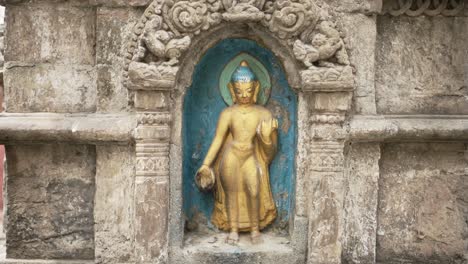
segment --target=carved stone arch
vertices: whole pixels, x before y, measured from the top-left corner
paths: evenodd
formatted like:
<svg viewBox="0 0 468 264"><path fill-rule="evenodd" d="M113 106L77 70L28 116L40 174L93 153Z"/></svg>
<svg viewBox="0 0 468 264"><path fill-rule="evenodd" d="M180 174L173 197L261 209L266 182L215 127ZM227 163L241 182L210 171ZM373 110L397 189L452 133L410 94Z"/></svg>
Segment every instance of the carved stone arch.
<svg viewBox="0 0 468 264"><path fill-rule="evenodd" d="M325 89L353 89L353 76L343 38L333 22L321 16L320 10L312 0L287 0L277 1L255 0L242 1L230 0L199 0L195 1L177 0L155 0L149 6L135 28L125 57L124 76L126 86L130 89L139 89L138 74L142 71L154 74L153 78L159 77L159 81L155 81L154 86L171 86L179 69L179 59L189 49L194 38L198 35L225 23L240 23L252 25L257 28L261 25L289 48L294 57L301 66L301 87L305 90L311 89L315 90L321 87ZM143 65L135 65L139 62L146 64L153 64L152 68L142 69ZM137 83L132 83L133 78Z"/></svg>
<svg viewBox="0 0 468 264"><path fill-rule="evenodd" d="M243 24L226 22L212 28L193 37L190 48L198 52L190 53L186 53L180 57L180 64L184 66L180 68L176 77L176 83L175 88L181 87L185 88L191 86L191 75L196 65L208 50L215 46L219 42L228 38L236 38L253 40L262 46L273 52L282 64L286 74L289 85L297 92L301 91L302 83L300 73L302 66L295 58L292 50L279 39L270 33L263 25L253 24Z"/></svg>
<svg viewBox="0 0 468 264"><path fill-rule="evenodd" d="M169 257L176 260L189 253L183 251L183 231L181 183L182 179L181 158L181 119L183 95L190 85L192 73L195 65L206 50L225 37L235 37L255 40L274 52L283 64L290 83L299 96L298 115L298 137L296 159L296 193L294 219L290 233L292 250L280 255L270 254L273 262L278 258L296 258L298 264L318 254L312 250L314 243L311 237L315 229L308 223L312 220L309 210L320 212L321 208L310 209L306 179L310 173L330 178L334 174L339 174L342 161L342 139L339 131L350 108L354 84L352 72L342 36L333 23L320 16L321 12L312 0L198 0L194 1L176 0L155 0L149 6L135 28L128 47L123 75L133 101L139 119L134 134L136 145L135 216L135 254L143 262L166 262ZM315 128L333 129L333 133L324 132L325 137L311 131L312 123ZM194 56L189 52L195 50L198 54ZM315 158L306 156L310 151ZM336 245L341 244L337 235Z"/></svg>

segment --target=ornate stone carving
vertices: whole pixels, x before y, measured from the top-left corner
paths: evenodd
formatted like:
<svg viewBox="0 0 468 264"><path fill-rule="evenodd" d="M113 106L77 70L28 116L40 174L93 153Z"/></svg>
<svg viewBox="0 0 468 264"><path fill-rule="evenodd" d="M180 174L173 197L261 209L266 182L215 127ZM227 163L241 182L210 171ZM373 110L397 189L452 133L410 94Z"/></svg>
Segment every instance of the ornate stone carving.
<svg viewBox="0 0 468 264"><path fill-rule="evenodd" d="M303 38L307 40L305 44L302 40L295 40L293 47L293 51L297 59L302 61L309 69L315 63L316 65L328 67L333 66L332 62L341 65L349 65L349 62L344 43L340 36L340 34L336 29L334 24L328 21L323 21L317 25L316 29L309 34L305 34Z"/></svg>
<svg viewBox="0 0 468 264"><path fill-rule="evenodd" d="M352 90L354 86L354 81L353 74L351 66L347 66L325 67L318 67L312 66L308 69L301 72L302 81L303 81L305 91L310 91L336 90L337 87L339 91L340 90Z"/></svg>
<svg viewBox="0 0 468 264"><path fill-rule="evenodd" d="M146 57L148 52L151 54L150 61L159 61L165 65L174 65L178 63L178 59L184 51L186 51L190 45L191 41L190 37L187 36L183 37L176 37L173 32L165 30L168 26L164 24L162 17L154 15L146 24L142 36L139 42L138 50L134 56L133 56L136 61L141 61Z"/></svg>
<svg viewBox="0 0 468 264"><path fill-rule="evenodd" d="M171 122L171 114L167 112L141 112L143 113L138 113L138 125L169 125Z"/></svg>
<svg viewBox="0 0 468 264"><path fill-rule="evenodd" d="M127 85L131 89L135 88L143 90L166 89L171 89L173 86L175 81L175 77L179 68L171 66L165 65L152 65L144 63L138 62L131 62L128 71L129 81Z"/></svg>
<svg viewBox="0 0 468 264"><path fill-rule="evenodd" d="M300 34L307 28L313 27L319 18L319 13L315 4L310 0L297 0L289 1L282 0L278 1L270 2L271 8L273 11L271 15L267 15L266 18L270 31L277 33L281 39L291 38Z"/></svg>
<svg viewBox="0 0 468 264"><path fill-rule="evenodd" d="M137 24L128 51L124 77L132 79L144 76L149 77L149 71L156 78L160 78L164 81L173 79L178 70L179 58L190 46L192 37L218 24L223 20L228 22L259 23L289 45L298 60L302 62L306 69L302 74L303 80L312 80L321 84L330 82L329 76L333 74L345 74L334 78L341 81L332 80L330 86L340 86L346 78L346 85L352 82L352 74L348 75L348 70L344 71L340 67L349 65L348 57L342 37L335 24L321 17L319 9L312 0L282 0L276 1L254 0L199 0L195 1L175 0L166 1L160 0L155 0L146 11L141 21ZM154 68L134 67L132 61L153 65ZM138 83L131 81L127 83L134 83L129 88L137 89ZM133 66L129 77L129 66ZM164 73L171 73L168 78ZM317 74L326 72L330 74ZM138 71L144 71L139 75Z"/></svg>
<svg viewBox="0 0 468 264"><path fill-rule="evenodd" d="M422 15L435 16L439 15L448 16L455 16L459 14L464 8L465 4L465 0L395 0L388 4L387 3L386 9L387 13L389 13L393 16L407 15L410 16L418 16Z"/></svg>
<svg viewBox="0 0 468 264"><path fill-rule="evenodd" d="M312 171L323 172L327 173L332 172L341 172L343 169L344 158L343 153L343 145L341 142L331 141L313 141L311 145L311 155L312 159L311 166Z"/></svg>
<svg viewBox="0 0 468 264"><path fill-rule="evenodd" d="M312 123L334 124L339 124L345 121L345 114L343 113L324 113L320 114L315 114L311 116L310 121Z"/></svg>
<svg viewBox="0 0 468 264"><path fill-rule="evenodd" d="M147 142L137 143L136 150L137 159L136 166L136 172L137 176L152 176L169 177L169 144L165 143L151 142L145 141Z"/></svg>
<svg viewBox="0 0 468 264"><path fill-rule="evenodd" d="M241 1L233 0L223 0L222 2L226 12L222 14L223 19L227 21L234 22L242 21L246 22L250 21L251 22L261 21L265 15L262 10L265 0L239 0Z"/></svg>
<svg viewBox="0 0 468 264"><path fill-rule="evenodd" d="M218 24L221 20L221 16L218 12L221 7L221 2L214 0L200 0L196 1L167 1L166 5L164 8L164 17L169 26L177 35L181 33L191 33L198 34L203 30L207 30L211 25Z"/></svg>

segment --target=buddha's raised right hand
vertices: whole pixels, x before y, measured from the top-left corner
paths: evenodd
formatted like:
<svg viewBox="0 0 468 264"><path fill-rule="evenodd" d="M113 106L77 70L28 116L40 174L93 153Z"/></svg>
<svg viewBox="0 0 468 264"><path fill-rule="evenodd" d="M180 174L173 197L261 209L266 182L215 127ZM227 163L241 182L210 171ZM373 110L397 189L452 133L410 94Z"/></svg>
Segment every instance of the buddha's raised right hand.
<svg viewBox="0 0 468 264"><path fill-rule="evenodd" d="M260 135L261 136L263 141L267 143L270 142L270 137L273 132L274 131L278 129L278 121L276 118L272 118L270 119L261 121L259 125L257 130Z"/></svg>

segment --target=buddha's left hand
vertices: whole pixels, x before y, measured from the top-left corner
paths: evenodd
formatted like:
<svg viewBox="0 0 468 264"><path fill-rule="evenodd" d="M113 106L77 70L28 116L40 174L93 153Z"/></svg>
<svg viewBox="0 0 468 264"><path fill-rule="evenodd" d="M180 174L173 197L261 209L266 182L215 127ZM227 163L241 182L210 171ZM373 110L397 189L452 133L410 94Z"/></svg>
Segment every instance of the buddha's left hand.
<svg viewBox="0 0 468 264"><path fill-rule="evenodd" d="M259 125L259 130L261 134L262 139L267 143L271 141L271 135L273 132L273 131L277 130L278 126L278 120L275 118L271 118L273 119L262 121Z"/></svg>

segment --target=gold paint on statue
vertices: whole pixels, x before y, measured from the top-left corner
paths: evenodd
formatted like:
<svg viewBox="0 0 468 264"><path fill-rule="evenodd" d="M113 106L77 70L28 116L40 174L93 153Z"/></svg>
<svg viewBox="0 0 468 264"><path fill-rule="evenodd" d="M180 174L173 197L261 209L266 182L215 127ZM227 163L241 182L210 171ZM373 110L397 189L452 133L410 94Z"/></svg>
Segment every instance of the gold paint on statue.
<svg viewBox="0 0 468 264"><path fill-rule="evenodd" d="M270 186L269 173L269 165L275 156L277 148L277 136L278 120L274 118L269 110L262 106L256 104L261 85L255 78L246 61L242 61L238 69L239 78L235 80L233 73L233 80L228 84L234 103L233 105L223 110L219 118L215 136L202 165L196 175L196 181L201 190L206 190L214 189L215 197L215 205L211 220L213 224L222 230L231 231L225 242L233 244L237 243L239 239L238 233L242 231L250 231L253 244L261 242L260 230L273 222L277 213Z"/></svg>

